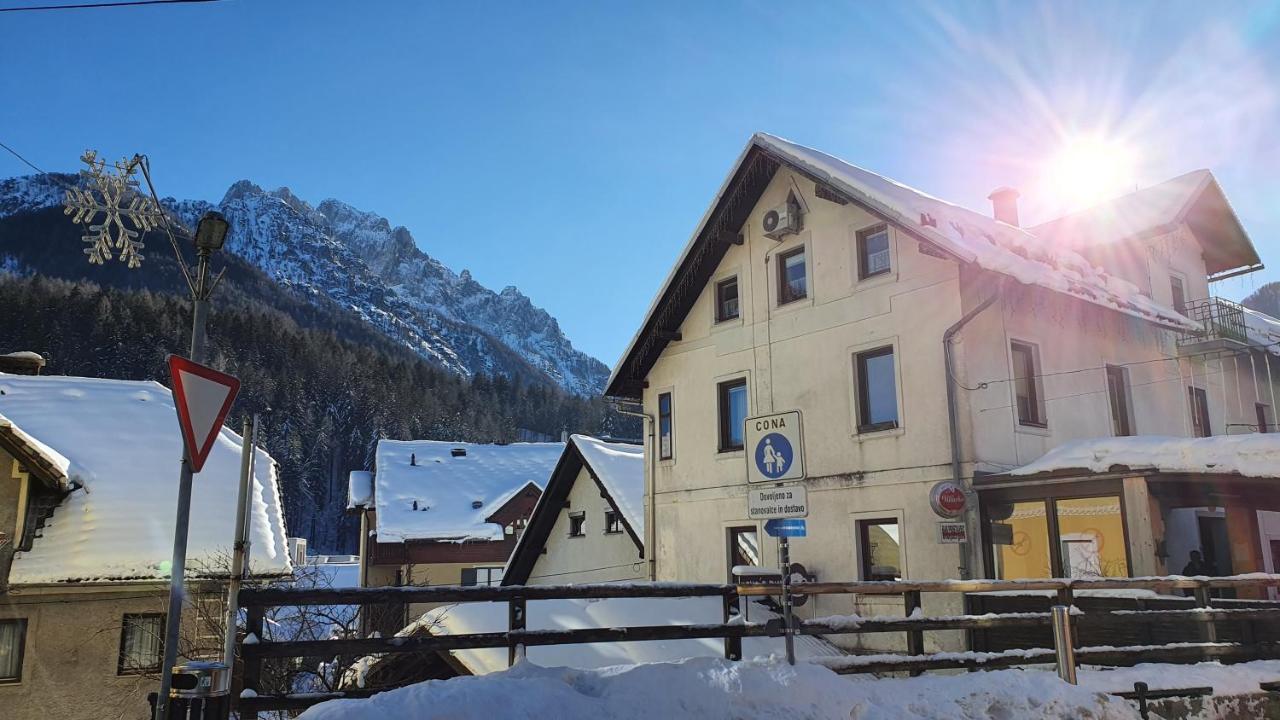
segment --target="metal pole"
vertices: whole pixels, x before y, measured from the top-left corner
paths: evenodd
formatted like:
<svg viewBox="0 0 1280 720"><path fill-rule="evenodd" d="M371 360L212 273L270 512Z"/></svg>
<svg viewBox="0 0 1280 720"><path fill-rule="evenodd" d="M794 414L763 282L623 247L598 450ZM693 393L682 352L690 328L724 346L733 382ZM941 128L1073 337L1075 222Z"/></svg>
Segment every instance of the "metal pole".
<svg viewBox="0 0 1280 720"><path fill-rule="evenodd" d="M176 511L174 545L170 571L171 577L163 661L160 668L161 685L156 705L156 720L168 720L170 707L169 696L172 686L172 668L176 665L182 609L184 604L184 582L193 476L190 457L184 445ZM198 266L193 303L193 324L191 344L191 359L199 364L205 362L206 342L206 325L208 310L207 284L209 252L201 249L198 253Z"/></svg>
<svg viewBox="0 0 1280 720"><path fill-rule="evenodd" d="M1268 383L1269 396L1271 401L1271 405L1273 417L1277 417L1275 413L1280 412L1280 408L1276 408L1276 402L1275 391L1270 361L1270 349L1264 351L1264 359Z"/></svg>
<svg viewBox="0 0 1280 720"><path fill-rule="evenodd" d="M238 611L238 596L246 563L246 552L249 540L248 503L252 481L251 461L256 451L256 443L250 440L251 436L256 435L256 420L246 416L242 424L242 449L241 474L238 496L233 553L227 595L227 617L224 637L223 660L229 668L234 667Z"/></svg>
<svg viewBox="0 0 1280 720"><path fill-rule="evenodd" d="M1056 605L1051 608L1052 623L1058 676L1066 682L1074 685L1077 684L1075 654L1071 629L1070 608L1064 605Z"/></svg>
<svg viewBox="0 0 1280 720"><path fill-rule="evenodd" d="M779 540L780 565L782 574L783 626L785 649L787 662L791 665L795 665L794 642L794 633L795 629L793 625L791 585L791 573L789 551L789 538L784 535Z"/></svg>

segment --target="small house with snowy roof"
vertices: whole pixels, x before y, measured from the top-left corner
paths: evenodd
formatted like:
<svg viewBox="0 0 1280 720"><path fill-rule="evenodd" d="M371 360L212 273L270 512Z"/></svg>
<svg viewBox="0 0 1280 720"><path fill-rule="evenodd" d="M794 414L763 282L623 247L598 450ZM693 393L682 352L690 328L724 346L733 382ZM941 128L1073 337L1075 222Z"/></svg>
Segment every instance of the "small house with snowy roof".
<svg viewBox="0 0 1280 720"><path fill-rule="evenodd" d="M502 585L527 585L647 580L644 562L644 454L643 445L608 441L583 435L571 435L524 533L520 537L507 565Z"/></svg>
<svg viewBox="0 0 1280 720"><path fill-rule="evenodd" d="M744 502L747 464L764 465L763 447L746 447L745 428L752 417L794 411L802 413L809 535L791 542L791 557L823 580L868 580L1159 574L1181 570L1187 543L1233 549L1235 572L1274 568L1247 478L1224 484L1221 474L1153 474L1150 447L1133 447L1114 454L1146 457L1142 473L1062 467L1011 474L1071 442L1144 436L1172 437L1188 449L1195 437L1274 431L1280 323L1213 295L1214 283L1257 270L1262 261L1212 172L1196 171L1055 220L1022 226L1013 188L994 190L990 215L960 207L816 149L760 132L747 141L658 291L607 382L606 395L647 415L645 561L653 580L721 582L739 565L762 565L777 549ZM898 611L872 596L824 610L872 615ZM1208 518L1202 538L1180 510ZM1261 470L1275 483L1280 463ZM1075 465L1085 453L1072 451L1063 461ZM924 608L930 613L962 611L957 607ZM1187 450L1214 457L1219 449ZM946 505L934 501L949 486Z"/></svg>
<svg viewBox="0 0 1280 720"><path fill-rule="evenodd" d="M89 378L0 374L0 707L5 718L68 718L134 717L142 713L160 667L182 445L171 392L159 383ZM223 427L203 470L194 477L187 568L191 618L184 617L182 654L193 660L221 656L224 591L232 546L242 451L242 437ZM251 572L257 576L284 576L292 572L275 464L267 453L258 449L252 488Z"/></svg>
<svg viewBox="0 0 1280 720"><path fill-rule="evenodd" d="M347 506L361 517L361 587L416 585L499 585L504 567L564 449L565 443L486 444L420 440L406 441L383 439L377 445L374 470L352 472ZM416 617L429 606L392 609L387 617L365 617L366 630L396 631L405 625L408 612Z"/></svg>

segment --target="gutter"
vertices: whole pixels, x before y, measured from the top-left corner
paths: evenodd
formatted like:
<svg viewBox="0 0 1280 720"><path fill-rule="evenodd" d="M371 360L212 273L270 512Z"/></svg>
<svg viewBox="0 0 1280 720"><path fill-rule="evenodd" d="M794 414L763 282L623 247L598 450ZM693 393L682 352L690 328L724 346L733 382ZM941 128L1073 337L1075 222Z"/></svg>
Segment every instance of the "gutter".
<svg viewBox="0 0 1280 720"><path fill-rule="evenodd" d="M646 484L645 531L644 546L643 551L648 571L649 581L656 581L656 556L654 519L655 515L655 499L656 473L658 450L656 444L656 422L652 414L625 409L621 400L611 398L613 409L621 414L642 418L646 421L648 442L646 452L649 462L649 480Z"/></svg>
<svg viewBox="0 0 1280 720"><path fill-rule="evenodd" d="M971 579L976 568L981 566L976 548L980 547L977 502L971 478L966 480L962 472L961 444L954 363L953 340L962 329L1003 295L1005 281L1003 277L991 295L966 313L945 331L943 337L944 363L946 375L946 394L951 453L952 479L963 488L967 499L965 517L969 541L962 552L960 571L962 579Z"/></svg>

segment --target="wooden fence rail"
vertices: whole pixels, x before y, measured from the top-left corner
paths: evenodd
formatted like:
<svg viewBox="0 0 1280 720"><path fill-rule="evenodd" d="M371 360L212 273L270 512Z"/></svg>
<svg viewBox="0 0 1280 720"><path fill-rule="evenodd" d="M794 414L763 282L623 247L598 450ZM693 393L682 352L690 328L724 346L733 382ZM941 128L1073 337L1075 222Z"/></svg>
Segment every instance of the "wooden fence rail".
<svg viewBox="0 0 1280 720"><path fill-rule="evenodd" d="M247 616L247 641L240 645L245 693L236 703L242 719L254 720L261 711L300 709L338 697L365 697L384 688L301 694L261 694L262 662L271 658L329 658L506 647L512 660L521 646L722 638L726 658L740 660L742 638L782 636L781 622L751 623L732 617L740 597L776 596L778 585L748 584L625 583L542 586L463 587L459 586L337 589L264 588L243 590L239 598ZM1051 592L1054 604L1072 606L1078 592L1096 590L1191 590L1194 608L1152 609L1109 609L1075 614L1076 630L1095 628L1186 625L1198 630L1198 642L1080 648L1075 654L1079 664L1124 666L1145 662L1196 662L1212 658L1228 662L1280 657L1280 606L1262 607L1236 601L1229 607L1214 607L1211 590L1280 587L1280 575L1253 575L1224 578L1116 578L1094 579L833 582L801 584L795 590L806 595L901 595L904 618L837 616L795 622L797 633L818 636L883 633L904 633L906 652L813 659L839 673L921 672L946 669L991 669L1055 661L1052 647L1023 647L994 652L925 653L925 632L1048 629L1052 621L1048 612L1021 612L927 616L918 615L923 593L968 594L1006 591ZM263 633L265 607L316 605L337 606L451 602L507 602L509 629L499 632L307 641L272 641ZM525 629L525 604L537 600L719 597L723 608L721 623L551 630ZM1218 642L1218 625L1243 628L1239 642ZM1259 625L1274 632L1255 632Z"/></svg>

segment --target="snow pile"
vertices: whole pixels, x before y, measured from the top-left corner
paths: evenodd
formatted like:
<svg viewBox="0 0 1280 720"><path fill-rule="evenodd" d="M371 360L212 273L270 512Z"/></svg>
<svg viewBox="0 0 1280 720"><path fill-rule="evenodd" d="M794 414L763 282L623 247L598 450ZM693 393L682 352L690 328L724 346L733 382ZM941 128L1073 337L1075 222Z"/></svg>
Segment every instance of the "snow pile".
<svg viewBox="0 0 1280 720"><path fill-rule="evenodd" d="M605 488L632 529L639 537L644 538L644 457L643 446L623 443L611 443L584 435L573 435L571 439L582 455L590 470Z"/></svg>
<svg viewBox="0 0 1280 720"><path fill-rule="evenodd" d="M1046 244L1061 247L1086 247L1120 241L1150 230L1178 223L1188 207L1213 180L1212 172L1200 169L1079 211L1029 229L1030 233L1044 240Z"/></svg>
<svg viewBox="0 0 1280 720"><path fill-rule="evenodd" d="M1192 665L1143 664L1127 668L1102 668L1083 667L1078 670L1077 679L1082 687L1102 692L1119 692L1132 691L1134 683L1140 681L1148 683L1151 690L1212 686L1216 695L1241 695L1259 692L1260 683L1280 680L1280 660L1264 660L1238 664L1226 665L1216 662L1205 662Z"/></svg>
<svg viewBox="0 0 1280 720"><path fill-rule="evenodd" d="M1280 355L1280 321L1264 313L1242 306L1246 335L1251 345L1266 346L1269 352L1276 355Z"/></svg>
<svg viewBox="0 0 1280 720"><path fill-rule="evenodd" d="M347 509L366 508L373 500L373 473L366 471L352 471L349 475L349 491Z"/></svg>
<svg viewBox="0 0 1280 720"><path fill-rule="evenodd" d="M505 718L543 718L553 715L560 720L651 720L655 718L688 718L748 720L884 720L919 717L934 720L985 720L989 718L1021 718L1047 720L1128 720L1139 716L1131 703L1064 683L1051 673L1015 670L957 676L936 676L897 680L842 677L822 667L802 663L793 667L776 660L732 663L721 658L698 658L676 663L657 663L588 670L541 667L528 662L491 675L427 682L378 694L366 700L335 700L315 706L301 716L306 720L389 720L435 717L455 720Z"/></svg>
<svg viewBox="0 0 1280 720"><path fill-rule="evenodd" d="M0 375L0 423L11 424L46 459L64 472L68 486L75 489L61 501L28 551L16 553L8 581L15 584L166 578L171 558L182 445L171 391L158 383L69 377ZM202 472L195 475L188 547L188 572L225 571L233 542L242 445L239 435L223 427ZM259 574L286 574L291 570L274 460L259 449L252 492L252 571Z"/></svg>
<svg viewBox="0 0 1280 720"><path fill-rule="evenodd" d="M1072 441L1053 449L1034 462L1009 472L1012 476L1026 476L1070 470L1093 472L1108 472L1115 468L1131 470L1152 470L1169 473L1200 473L1235 474L1250 477L1280 477L1280 434L1255 433L1251 434L1198 438L1155 436L1110 437Z"/></svg>
<svg viewBox="0 0 1280 720"><path fill-rule="evenodd" d="M490 522L488 518L530 483L540 489L545 486L565 447L563 443L518 443L507 445L458 443L439 441L401 441L382 439L377 446L374 500L376 505L376 530L380 542L390 542L422 539L443 540L503 540L505 531L502 525Z"/></svg>
<svg viewBox="0 0 1280 720"><path fill-rule="evenodd" d="M1150 321L1179 329L1200 330L1199 324L1143 295L1138 287L1095 266L1077 252L1047 243L1028 232L944 201L826 154L765 133L757 133L751 142L776 155L781 156L837 188L861 200L895 222L930 239L960 259L1013 278L1024 284L1036 285Z"/></svg>

